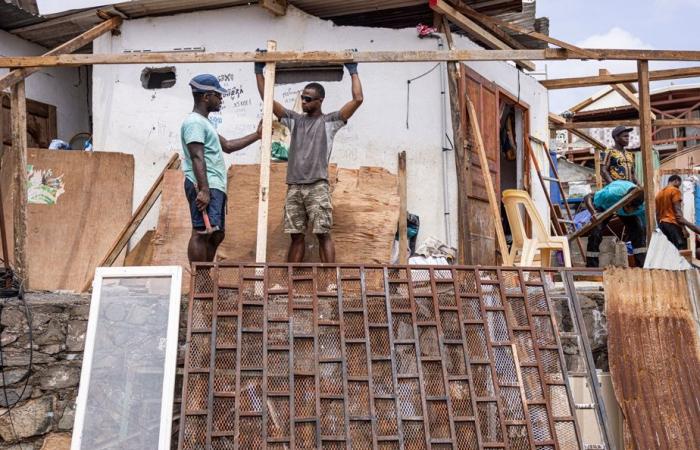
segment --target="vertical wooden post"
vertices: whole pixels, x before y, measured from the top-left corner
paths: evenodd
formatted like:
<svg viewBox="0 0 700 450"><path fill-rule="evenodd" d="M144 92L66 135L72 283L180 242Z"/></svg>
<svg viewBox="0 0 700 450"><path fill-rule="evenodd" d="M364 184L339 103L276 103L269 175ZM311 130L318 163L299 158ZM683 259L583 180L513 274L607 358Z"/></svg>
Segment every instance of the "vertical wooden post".
<svg viewBox="0 0 700 450"><path fill-rule="evenodd" d="M276 63L272 62L265 65L265 78L263 108L262 131L260 166L259 197L257 228L256 262L261 263L266 262L268 219L269 197L269 187L272 133L272 121L274 97L274 89L276 69ZM276 41L268 41L267 46L267 50L271 52L276 50Z"/></svg>
<svg viewBox="0 0 700 450"><path fill-rule="evenodd" d="M407 183L406 160L406 152L403 151L398 154L398 184L400 200L400 204L399 225L398 229L399 237L399 264L407 264L408 239L407 234Z"/></svg>
<svg viewBox="0 0 700 450"><path fill-rule="evenodd" d="M472 187L470 151L467 147L465 121L463 116L465 93L462 87L463 78L458 63L448 61L447 65L449 94L456 168L457 176L457 187L458 203L457 207L458 223L458 263L464 265L473 263L471 240L470 207L470 196ZM446 36L449 50L455 49L447 19L443 15L443 30Z"/></svg>
<svg viewBox="0 0 700 450"><path fill-rule="evenodd" d="M506 263L509 253L501 219L499 199L496 196L487 157L485 151L479 123L476 116L476 111L474 106L470 99L466 97L467 111L471 132L474 137L474 142L479 158L486 191L494 221L496 235L496 239L502 262Z"/></svg>
<svg viewBox="0 0 700 450"><path fill-rule="evenodd" d="M647 242L648 244L656 225L655 200L655 183L653 159L651 110L650 99L649 74L649 65L647 60L638 60L639 97L640 137L644 178L644 193L645 201Z"/></svg>
<svg viewBox="0 0 700 450"><path fill-rule="evenodd" d="M601 190L602 186L601 163L600 154L601 150L593 146L594 158L595 176L596 188Z"/></svg>
<svg viewBox="0 0 700 450"><path fill-rule="evenodd" d="M22 280L26 290L29 286L27 256L27 171L27 141L26 137L27 129L25 82L21 81L11 87L11 125L12 153L14 157L14 188L15 198L13 219L14 241L14 261L17 276Z"/></svg>

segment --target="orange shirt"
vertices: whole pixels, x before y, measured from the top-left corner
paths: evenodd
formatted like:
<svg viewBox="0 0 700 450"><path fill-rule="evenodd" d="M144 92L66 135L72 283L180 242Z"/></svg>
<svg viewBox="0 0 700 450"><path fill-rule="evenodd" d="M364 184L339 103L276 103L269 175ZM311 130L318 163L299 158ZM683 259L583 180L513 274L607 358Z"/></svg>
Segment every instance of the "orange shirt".
<svg viewBox="0 0 700 450"><path fill-rule="evenodd" d="M670 223L678 225L674 208L674 204L682 201L681 191L676 186L668 185L657 194L655 200L657 215L660 222Z"/></svg>

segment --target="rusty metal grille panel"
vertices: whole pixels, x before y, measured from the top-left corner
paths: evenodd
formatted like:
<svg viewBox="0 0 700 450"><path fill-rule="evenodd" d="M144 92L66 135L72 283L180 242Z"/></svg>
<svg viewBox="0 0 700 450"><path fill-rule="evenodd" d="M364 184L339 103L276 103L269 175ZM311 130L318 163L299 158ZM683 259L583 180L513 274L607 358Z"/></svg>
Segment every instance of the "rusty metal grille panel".
<svg viewBox="0 0 700 450"><path fill-rule="evenodd" d="M278 448L381 449L412 450L438 448L577 449L581 447L558 331L549 295L556 271L462 267L283 265L220 264L196 265L191 289L179 446L181 450Z"/></svg>

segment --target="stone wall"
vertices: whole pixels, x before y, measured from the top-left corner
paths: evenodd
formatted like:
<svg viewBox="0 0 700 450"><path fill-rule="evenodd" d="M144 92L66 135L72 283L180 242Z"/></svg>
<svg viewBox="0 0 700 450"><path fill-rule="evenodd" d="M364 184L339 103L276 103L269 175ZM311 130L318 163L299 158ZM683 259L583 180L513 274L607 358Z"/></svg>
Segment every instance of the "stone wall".
<svg viewBox="0 0 700 450"><path fill-rule="evenodd" d="M89 298L77 295L49 294L28 294L26 299L32 316L32 365L29 371L30 339L24 307L17 299L4 300L1 324L3 328L2 335L4 379L0 378L0 386L5 386L0 392L0 449L24 450L47 449L57 450L68 449L70 444L70 435L74 420L75 402L80 375L85 335L89 310ZM7 404L15 404L8 415Z"/></svg>
<svg viewBox="0 0 700 450"><path fill-rule="evenodd" d="M0 387L4 386L5 390L0 389L0 450L69 450L75 411L75 401L77 396L89 310L90 297L85 295L46 293L28 293L26 299L32 318L32 341L33 347L31 371L29 371L30 338L23 303L16 299L2 299L1 338L4 373L4 381L0 376ZM182 365L186 322L186 301L182 305L178 365ZM7 404L15 404L7 415Z"/></svg>

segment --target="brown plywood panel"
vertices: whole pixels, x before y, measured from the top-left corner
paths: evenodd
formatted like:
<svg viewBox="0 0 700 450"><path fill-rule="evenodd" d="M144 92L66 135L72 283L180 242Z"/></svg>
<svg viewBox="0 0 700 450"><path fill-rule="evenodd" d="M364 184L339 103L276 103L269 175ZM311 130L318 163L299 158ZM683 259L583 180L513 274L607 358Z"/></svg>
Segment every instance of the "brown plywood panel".
<svg viewBox="0 0 700 450"><path fill-rule="evenodd" d="M630 431L626 447L637 450L660 449L700 449L700 409L697 402L697 394L700 390L700 342L694 320L686 273L679 271L616 269L605 270L604 281L609 336L608 341L610 367L615 393Z"/></svg>
<svg viewBox="0 0 700 450"><path fill-rule="evenodd" d="M59 290L80 291L87 280L91 278L98 260L106 253L123 226L131 218L133 187L134 160L132 155L110 152L59 151L42 149L28 149L27 161L33 170L30 179L43 179L43 186L60 185L65 192L57 196L54 204L33 203L32 198L39 202L51 197L38 195L35 188L30 188L30 202L28 206L28 260L31 290ZM9 250L12 256L12 217L14 197L11 187L11 178L14 168L10 163L12 154L4 152L2 168L2 181Z"/></svg>
<svg viewBox="0 0 700 450"><path fill-rule="evenodd" d="M381 168L365 167L358 169L338 169L332 164L328 172L332 187L334 225L332 231L338 262L386 263L390 260L392 243L396 232L399 210L398 182L396 176ZM234 165L229 169L228 202L226 225L226 236L217 253L217 260L254 261L256 242L258 201L259 165ZM168 171L165 178L159 220L154 239L153 265L180 264L188 271L187 246L191 232L191 221L183 189L184 175L181 171ZM290 239L283 230L283 211L286 192L286 163L272 163L271 168L267 260L271 262L285 262ZM312 234L308 232L306 241L307 247L305 262L318 262L318 244Z"/></svg>

